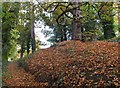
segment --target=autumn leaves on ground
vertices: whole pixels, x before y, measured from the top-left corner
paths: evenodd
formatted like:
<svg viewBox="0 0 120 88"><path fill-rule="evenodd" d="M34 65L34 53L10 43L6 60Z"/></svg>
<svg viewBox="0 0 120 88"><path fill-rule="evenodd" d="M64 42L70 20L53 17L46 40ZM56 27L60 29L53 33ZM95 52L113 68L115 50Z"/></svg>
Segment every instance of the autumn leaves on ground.
<svg viewBox="0 0 120 88"><path fill-rule="evenodd" d="M89 42L82 42L73 40L71 41L67 41L59 43L47 49L37 51L34 55L29 56L24 62L24 60L20 60L17 62L13 62L8 65L8 69L4 75L3 78L4 83L9 87L13 87L20 86L24 87L29 86L29 87L48 88L48 87L53 88L83 88L90 87L88 88L95 87L99 88L102 87L110 87L112 88L120 86L120 68L119 49L119 43L115 42L105 42L101 41Z"/></svg>

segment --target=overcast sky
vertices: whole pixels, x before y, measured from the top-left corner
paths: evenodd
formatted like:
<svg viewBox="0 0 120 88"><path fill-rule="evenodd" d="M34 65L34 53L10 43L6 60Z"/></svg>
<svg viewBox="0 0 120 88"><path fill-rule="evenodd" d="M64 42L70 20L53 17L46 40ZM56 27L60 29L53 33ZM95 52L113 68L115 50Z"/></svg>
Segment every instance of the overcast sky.
<svg viewBox="0 0 120 88"><path fill-rule="evenodd" d="M45 36L41 31L42 29L47 30L53 30L48 27L49 26L44 27L44 26L41 22L40 25L41 23L41 28L35 28L35 33L37 41L38 40L42 42L40 43L45 43L46 45L45 46L41 45L41 47L40 45L41 49L47 48L51 46L51 43L47 41L50 37L51 36L45 37Z"/></svg>

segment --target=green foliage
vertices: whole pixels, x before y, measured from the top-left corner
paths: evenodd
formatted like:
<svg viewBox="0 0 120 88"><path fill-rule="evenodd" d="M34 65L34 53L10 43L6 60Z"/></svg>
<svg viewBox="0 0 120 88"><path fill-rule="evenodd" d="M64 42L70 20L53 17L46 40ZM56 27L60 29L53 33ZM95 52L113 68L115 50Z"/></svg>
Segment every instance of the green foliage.
<svg viewBox="0 0 120 88"><path fill-rule="evenodd" d="M99 36L100 32L99 30L91 30L89 31L83 32L82 35L82 41L93 41L99 39L100 34Z"/></svg>
<svg viewBox="0 0 120 88"><path fill-rule="evenodd" d="M20 32L18 29L18 21L19 23L18 16L20 3L8 3L6 2L2 4L3 11L2 12L2 31L3 43L2 47L3 51L2 55L3 53L2 57L3 55L3 61L8 61L8 59L14 59L12 60L19 59L16 57L17 53L18 49L17 51L17 45L19 44Z"/></svg>
<svg viewBox="0 0 120 88"><path fill-rule="evenodd" d="M2 44L3 54L2 52L3 59L6 59L3 61L8 61L8 59L12 59L15 60L19 58L21 58L17 56L19 55L20 57L21 52L24 54L22 55L26 55L26 50L28 55L30 53L31 45L32 47L31 41L32 43L31 38L31 33L30 35L31 26L30 28L31 24L31 19L34 20L32 19L30 14L32 14L31 7L34 4L27 2L22 3L16 2L12 3L8 2L8 3L6 2L2 4L2 28L3 46ZM23 53L21 50L17 49L21 47L19 46L22 46L23 43L23 47L20 48L24 50L23 51ZM38 9L37 5L35 5L35 9L37 7ZM35 20L37 19L39 18L35 18ZM36 13L37 15L37 12ZM19 50L19 53L18 52Z"/></svg>
<svg viewBox="0 0 120 88"><path fill-rule="evenodd" d="M111 39L110 39L106 41L115 42L120 42L120 36L116 37L115 37Z"/></svg>
<svg viewBox="0 0 120 88"><path fill-rule="evenodd" d="M116 8L113 7L113 3L112 2L102 3L92 3L84 2L86 3L82 3L82 5L77 8L81 11L81 14L83 18L81 18L77 21L82 25L80 25L84 31L89 31L98 29L97 30L97 38L100 39L105 39L114 37L115 35L113 23L114 23L113 21L113 17L115 14L116 13L112 11ZM50 40L55 41L60 39L58 37L59 36L62 35L58 33L62 30L59 30L59 28L56 28L60 25L56 24L57 17L62 14L65 10L65 9L66 8L63 8L69 4L69 3L59 3L59 5L58 5L53 12L54 13L50 13L51 14L49 18L48 16L44 14L42 17L45 23L47 23L49 20L49 23L52 23L54 27L53 27L55 31L53 31L54 33L52 34L54 34L54 39L53 39L52 39L53 37L53 36L52 36ZM64 15L59 18L59 24L62 24L60 23L67 25L67 26L71 25L73 19L69 19L67 16ZM49 13L50 11L52 12L52 8L53 10L55 6L57 6L58 3L53 3L51 2L52 3L48 3L42 4L46 7L43 7L43 11L45 11ZM69 12L66 12L67 15L68 13L71 18L72 18L73 13L72 11L73 11L72 7L75 7L71 3L66 9L72 9L70 10L71 14L70 16ZM72 35L72 31L66 28L66 29L70 35L71 33ZM49 26L51 25L49 24L45 24ZM53 4L54 4L54 6L50 6ZM60 5L62 4L62 6L59 6ZM56 38L58 38L59 39L55 39ZM73 31L72 27L71 28ZM65 22L63 21L65 20ZM61 27L60 29L62 29ZM56 36L57 34L58 36ZM64 17L64 20L63 19Z"/></svg>
<svg viewBox="0 0 120 88"><path fill-rule="evenodd" d="M3 12L2 16L3 14L2 19L2 23L3 21L2 26L2 33L3 43L2 47L3 53L2 52L3 56L2 54L3 58L3 61L7 61L9 57L14 56L10 54L11 52L11 50L13 50L12 53L14 53L16 44L15 40L16 42L16 37L18 37L14 35L18 35L14 32L13 33L14 29L16 20L17 19L15 13L14 15L14 10L11 10L12 6L16 4L14 3L15 4L7 3L3 3L2 8L3 6L3 10L2 14Z"/></svg>
<svg viewBox="0 0 120 88"><path fill-rule="evenodd" d="M42 21L45 26L48 26L53 29L51 33L51 31L47 31L43 29L44 34L48 36L52 35L50 39L48 40L54 43L62 41L71 39L71 37L73 34L73 25L71 25L74 19L74 11L75 7L74 3L68 2L70 3L59 2L53 3L55 2L47 2L43 3L43 2L37 4L29 3L30 2L21 3L17 2L13 3L6 2L2 4L2 11L3 9L2 16L2 31L3 43L2 47L3 51L3 59L9 60L7 59L10 58L16 59L16 55L19 50L17 50L17 47L23 44L23 46L21 49L23 49L23 53L24 55L29 54L29 53L31 49L32 43L30 31L31 29L31 20L38 21ZM91 35L95 34L97 39L101 40L108 39L114 38L116 36L115 33L116 32L118 31L118 27L115 23L114 25L113 15L114 16L116 12L112 2L106 2L92 3L84 2L80 4L79 3L77 8L80 12L81 17L78 19L77 18L77 23L81 25L79 25L81 28L84 36L85 35L89 34ZM116 40L112 39L114 41L119 41L119 38L117 39L118 38L114 39ZM34 7L35 11L33 11L31 10L32 6ZM35 17L33 17L31 15L32 13ZM63 15L61 14L64 13ZM59 20L58 18L59 16ZM58 19L58 23L57 21ZM21 50L20 51L21 54Z"/></svg>

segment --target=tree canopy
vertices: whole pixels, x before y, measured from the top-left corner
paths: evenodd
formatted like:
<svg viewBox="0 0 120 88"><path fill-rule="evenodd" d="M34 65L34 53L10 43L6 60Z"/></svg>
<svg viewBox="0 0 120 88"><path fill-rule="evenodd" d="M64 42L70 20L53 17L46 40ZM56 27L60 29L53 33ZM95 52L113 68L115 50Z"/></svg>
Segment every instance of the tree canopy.
<svg viewBox="0 0 120 88"><path fill-rule="evenodd" d="M53 43L55 43L68 40L81 40L79 41L88 40L107 40L112 39L119 36L119 21L118 17L120 17L114 14L119 14L119 5L116 4L112 2L91 2L93 3L87 2L41 2L37 1L36 3L28 2L4 2L2 5L2 32L3 42L2 46L3 54L2 56L7 60L10 58L22 58L26 55L27 55L36 51L37 49L37 41L35 38L35 30L37 23L42 22L44 26L48 26L53 30L48 30L42 29L41 33L42 32L47 36L52 36L47 40ZM39 28L43 27L39 23L38 28ZM115 23L116 20L118 20L118 23ZM83 39L87 37L89 38L87 39ZM95 37L90 37L93 36ZM16 56L17 53L17 57Z"/></svg>

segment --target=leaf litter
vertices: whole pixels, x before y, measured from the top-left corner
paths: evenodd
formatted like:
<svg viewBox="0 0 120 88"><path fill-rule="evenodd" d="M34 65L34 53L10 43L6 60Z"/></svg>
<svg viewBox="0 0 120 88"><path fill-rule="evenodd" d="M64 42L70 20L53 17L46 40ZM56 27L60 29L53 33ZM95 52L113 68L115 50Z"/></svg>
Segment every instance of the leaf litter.
<svg viewBox="0 0 120 88"><path fill-rule="evenodd" d="M49 87L52 88L56 87L63 88L71 88L90 87L98 87L96 88L103 87L119 87L120 85L120 67L119 48L120 43L112 42L99 41L89 42L83 42L72 40L61 42L54 46L47 49L37 51L34 55L34 56L29 58L25 60L26 67L19 67L17 62L14 62L8 65L8 71L11 75L11 77L6 76L8 75L3 76L3 80L6 84L8 86L36 86L40 88L45 88ZM27 70L23 69L27 67Z"/></svg>

